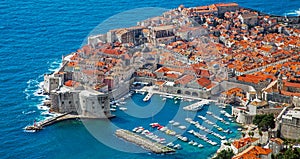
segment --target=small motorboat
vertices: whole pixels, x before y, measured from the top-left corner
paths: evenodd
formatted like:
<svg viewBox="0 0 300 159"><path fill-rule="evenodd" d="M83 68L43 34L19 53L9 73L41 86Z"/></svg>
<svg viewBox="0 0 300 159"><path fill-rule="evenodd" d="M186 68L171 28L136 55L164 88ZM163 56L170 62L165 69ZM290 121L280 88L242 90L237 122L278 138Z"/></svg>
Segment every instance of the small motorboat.
<svg viewBox="0 0 300 159"><path fill-rule="evenodd" d="M174 145L175 144L171 142L166 145L169 147L173 147Z"/></svg>
<svg viewBox="0 0 300 159"><path fill-rule="evenodd" d="M200 148L201 148L205 147L201 144L198 144L199 149Z"/></svg>
<svg viewBox="0 0 300 159"><path fill-rule="evenodd" d="M194 143L194 141L192 140L188 142L188 144L193 145Z"/></svg>
<svg viewBox="0 0 300 159"><path fill-rule="evenodd" d="M186 128L187 127L182 125L178 127L181 128L179 129L185 130Z"/></svg>
<svg viewBox="0 0 300 159"><path fill-rule="evenodd" d="M175 121L174 120L170 120L169 123L169 124L173 124Z"/></svg>
<svg viewBox="0 0 300 159"><path fill-rule="evenodd" d="M128 109L125 107L120 107L119 109L123 111L126 111Z"/></svg>
<svg viewBox="0 0 300 159"><path fill-rule="evenodd" d="M176 122L171 125L175 126L179 126L181 124L178 122Z"/></svg>
<svg viewBox="0 0 300 159"><path fill-rule="evenodd" d="M115 112L116 110L117 109L111 108L110 107L110 111Z"/></svg>
<svg viewBox="0 0 300 159"><path fill-rule="evenodd" d="M181 149L181 145L179 144L177 144L172 148L177 149Z"/></svg>

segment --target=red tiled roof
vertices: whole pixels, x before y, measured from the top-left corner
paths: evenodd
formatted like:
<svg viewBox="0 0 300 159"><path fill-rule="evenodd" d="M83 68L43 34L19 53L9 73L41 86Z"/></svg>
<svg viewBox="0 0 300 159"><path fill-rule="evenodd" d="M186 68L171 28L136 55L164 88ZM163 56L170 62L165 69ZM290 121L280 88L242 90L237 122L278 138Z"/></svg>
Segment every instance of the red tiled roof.
<svg viewBox="0 0 300 159"><path fill-rule="evenodd" d="M210 88L212 87L212 83L209 79L205 77L200 77L202 78L198 78L197 81L199 85L203 87Z"/></svg>
<svg viewBox="0 0 300 159"><path fill-rule="evenodd" d="M245 138L243 138L239 140L237 140L233 142L232 141L232 145L238 149L243 147L247 145L247 144L251 144L251 138L249 137Z"/></svg>
<svg viewBox="0 0 300 159"><path fill-rule="evenodd" d="M195 77L192 75L186 75L181 78L175 81L176 84L183 84L183 85L188 83L194 79Z"/></svg>
<svg viewBox="0 0 300 159"><path fill-rule="evenodd" d="M259 146L251 146L242 152L233 157L232 159L260 159L260 155L269 155L272 151L271 149L263 148Z"/></svg>
<svg viewBox="0 0 300 159"><path fill-rule="evenodd" d="M218 3L220 4L215 4L215 6L220 7L227 7L234 6L238 6L238 4L236 3Z"/></svg>

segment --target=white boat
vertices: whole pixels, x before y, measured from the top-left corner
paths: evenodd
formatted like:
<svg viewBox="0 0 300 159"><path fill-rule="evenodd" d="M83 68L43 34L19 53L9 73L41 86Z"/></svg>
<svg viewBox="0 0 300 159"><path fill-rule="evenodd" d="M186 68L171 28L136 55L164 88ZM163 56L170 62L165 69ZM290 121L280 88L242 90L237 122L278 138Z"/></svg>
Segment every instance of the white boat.
<svg viewBox="0 0 300 159"><path fill-rule="evenodd" d="M176 121L173 120L170 120L169 123L172 124Z"/></svg>
<svg viewBox="0 0 300 159"><path fill-rule="evenodd" d="M127 108L123 107L118 108L123 111L127 110Z"/></svg>
<svg viewBox="0 0 300 159"><path fill-rule="evenodd" d="M159 125L159 123L151 123L148 125L152 126L155 125Z"/></svg>
<svg viewBox="0 0 300 159"><path fill-rule="evenodd" d="M195 142L194 141L193 146L197 146L198 144L199 143Z"/></svg>
<svg viewBox="0 0 300 159"><path fill-rule="evenodd" d="M174 131L172 131L168 134L174 136L176 135L176 132Z"/></svg>
<svg viewBox="0 0 300 159"><path fill-rule="evenodd" d="M179 144L177 144L172 148L177 149L181 149L181 145Z"/></svg>
<svg viewBox="0 0 300 159"><path fill-rule="evenodd" d="M117 109L111 108L110 107L110 111L115 112L116 110Z"/></svg>
<svg viewBox="0 0 300 159"><path fill-rule="evenodd" d="M173 147L174 145L175 144L171 142L166 145L169 147Z"/></svg>
<svg viewBox="0 0 300 159"><path fill-rule="evenodd" d="M149 133L149 131L147 130L143 130L141 134L143 134L143 135L147 133Z"/></svg>
<svg viewBox="0 0 300 159"><path fill-rule="evenodd" d="M200 148L201 148L205 147L201 144L198 144L199 149Z"/></svg>
<svg viewBox="0 0 300 159"><path fill-rule="evenodd" d="M194 143L194 141L192 139L189 143L188 141L188 144L193 145Z"/></svg>
<svg viewBox="0 0 300 159"><path fill-rule="evenodd" d="M199 115L197 116L203 120L206 120L206 117Z"/></svg>
<svg viewBox="0 0 300 159"><path fill-rule="evenodd" d="M193 120L190 118L185 118L185 120L189 122Z"/></svg>
<svg viewBox="0 0 300 159"><path fill-rule="evenodd" d="M136 127L131 131L136 132L138 129L138 127Z"/></svg>
<svg viewBox="0 0 300 159"><path fill-rule="evenodd" d="M185 130L186 128L187 127L182 125L178 127L181 128L179 129Z"/></svg>
<svg viewBox="0 0 300 159"><path fill-rule="evenodd" d="M159 130L161 131L165 131L169 128L166 127L164 127Z"/></svg>
<svg viewBox="0 0 300 159"><path fill-rule="evenodd" d="M194 132L194 130L190 130L187 132L193 134Z"/></svg>
<svg viewBox="0 0 300 159"><path fill-rule="evenodd" d="M221 114L225 114L227 112L223 110L220 111Z"/></svg>
<svg viewBox="0 0 300 159"><path fill-rule="evenodd" d="M136 131L136 133L140 133L145 129L141 128L138 128Z"/></svg>
<svg viewBox="0 0 300 159"><path fill-rule="evenodd" d="M188 138L186 137L182 137L182 141L183 141L187 142L188 140Z"/></svg>
<svg viewBox="0 0 300 159"><path fill-rule="evenodd" d="M207 114L212 115L212 112L208 111L207 110Z"/></svg>
<svg viewBox="0 0 300 159"><path fill-rule="evenodd" d="M171 125L175 126L179 126L181 124L178 122L176 122Z"/></svg>
<svg viewBox="0 0 300 159"><path fill-rule="evenodd" d="M117 106L121 106L122 105L118 103L114 104Z"/></svg>
<svg viewBox="0 0 300 159"><path fill-rule="evenodd" d="M174 97L170 95L165 96L166 98L173 99Z"/></svg>
<svg viewBox="0 0 300 159"><path fill-rule="evenodd" d="M234 117L226 112L225 115L226 117L230 118Z"/></svg>
<svg viewBox="0 0 300 159"><path fill-rule="evenodd" d="M165 99L167 98L162 98L163 101L167 100Z"/></svg>

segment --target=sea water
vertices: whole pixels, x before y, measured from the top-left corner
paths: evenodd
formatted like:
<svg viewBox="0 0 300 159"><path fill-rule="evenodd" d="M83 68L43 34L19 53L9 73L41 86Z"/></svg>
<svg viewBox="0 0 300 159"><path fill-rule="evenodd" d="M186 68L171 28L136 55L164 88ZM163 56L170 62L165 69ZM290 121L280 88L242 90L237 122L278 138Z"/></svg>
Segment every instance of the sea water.
<svg viewBox="0 0 300 159"><path fill-rule="evenodd" d="M207 145L202 149L195 148L182 143L183 149L172 155L157 156L150 153L142 154L134 154L121 152L110 148L106 146L93 137L82 123L76 120L62 122L46 128L42 131L35 133L27 133L22 130L27 124L32 124L34 120L40 120L46 118L40 114L45 111L37 108L42 102L45 97L37 95L37 93L43 79L43 73L50 73L59 67L62 55L66 55L79 48L86 36L100 23L111 16L130 9L145 7L158 7L170 9L183 4L188 7L221 2L220 0L205 0L201 1L187 0L176 0L172 1L160 0L143 0L139 1L127 0L92 0L88 1L70 0L61 1L57 0L50 1L42 0L23 1L11 0L1 0L0 5L0 89L1 94L0 101L0 140L1 144L0 149L0 158L143 158L207 158L218 148ZM264 1L258 0L235 0L242 6L259 10L268 13L280 15L295 15L295 11L300 8L299 0L268 0ZM156 121L166 125L170 118L167 114L181 110L179 105L170 104L168 100L160 113L150 118L137 120L127 116L126 112L116 111L117 118L112 119L112 122L122 128L131 129L135 126L141 125L145 127L148 126L149 122ZM162 103L160 97L154 97L151 101L157 100L158 104ZM139 96L134 96L126 103L130 104L130 100L134 101ZM128 112L133 111L128 104ZM231 137L239 136L234 132ZM92 126L97 121L90 121ZM133 25L136 22L128 22ZM233 129L235 125L230 126Z"/></svg>

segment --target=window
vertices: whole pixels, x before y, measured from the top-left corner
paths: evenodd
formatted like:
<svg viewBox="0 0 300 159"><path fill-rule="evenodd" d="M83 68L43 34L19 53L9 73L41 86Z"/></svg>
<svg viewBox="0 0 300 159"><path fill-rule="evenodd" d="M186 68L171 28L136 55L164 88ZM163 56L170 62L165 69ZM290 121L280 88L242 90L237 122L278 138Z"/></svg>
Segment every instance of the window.
<svg viewBox="0 0 300 159"><path fill-rule="evenodd" d="M70 104L73 102L69 101L69 105Z"/></svg>

